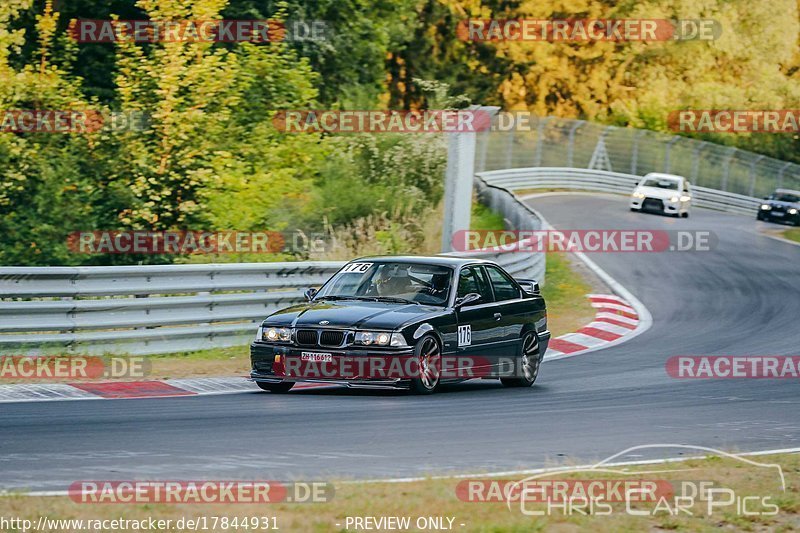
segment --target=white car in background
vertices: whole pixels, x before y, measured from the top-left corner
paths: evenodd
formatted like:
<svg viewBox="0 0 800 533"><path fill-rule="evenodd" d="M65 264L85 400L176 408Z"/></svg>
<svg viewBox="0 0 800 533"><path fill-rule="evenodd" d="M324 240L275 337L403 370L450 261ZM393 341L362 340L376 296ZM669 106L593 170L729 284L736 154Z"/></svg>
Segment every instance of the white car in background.
<svg viewBox="0 0 800 533"><path fill-rule="evenodd" d="M691 186L688 180L682 176L659 173L649 173L641 180L632 193L630 204L631 211L649 211L688 218L690 212L692 196Z"/></svg>

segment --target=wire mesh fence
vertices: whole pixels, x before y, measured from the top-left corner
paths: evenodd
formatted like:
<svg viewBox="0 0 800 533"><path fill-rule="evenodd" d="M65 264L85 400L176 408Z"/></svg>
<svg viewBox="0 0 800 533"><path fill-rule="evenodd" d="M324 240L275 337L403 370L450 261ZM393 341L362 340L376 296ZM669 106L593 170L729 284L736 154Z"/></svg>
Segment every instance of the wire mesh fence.
<svg viewBox="0 0 800 533"><path fill-rule="evenodd" d="M650 172L663 172L682 175L698 186L755 197L765 196L777 188L800 189L800 165L783 161L735 148L675 135L671 135L645 130L607 126L584 121L549 117L524 116L524 121L518 116L506 114L495 116L492 130L477 133L476 172L515 168L538 167L564 167L587 168L637 175L644 175Z"/></svg>

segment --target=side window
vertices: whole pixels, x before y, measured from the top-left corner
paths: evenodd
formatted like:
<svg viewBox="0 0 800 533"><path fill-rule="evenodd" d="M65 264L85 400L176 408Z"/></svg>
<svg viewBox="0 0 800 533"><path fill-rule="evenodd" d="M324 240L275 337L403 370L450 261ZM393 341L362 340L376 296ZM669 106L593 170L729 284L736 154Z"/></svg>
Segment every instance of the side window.
<svg viewBox="0 0 800 533"><path fill-rule="evenodd" d="M470 293L477 293L481 295L482 299L476 303L486 303L492 301L490 290L486 283L485 279L481 274L479 270L474 267L464 267L460 272L458 286L457 297L462 297Z"/></svg>
<svg viewBox="0 0 800 533"><path fill-rule="evenodd" d="M496 300L500 301L520 298L520 293L514 282L510 279L501 271L495 267L491 266L485 266L486 270L490 279L494 292Z"/></svg>

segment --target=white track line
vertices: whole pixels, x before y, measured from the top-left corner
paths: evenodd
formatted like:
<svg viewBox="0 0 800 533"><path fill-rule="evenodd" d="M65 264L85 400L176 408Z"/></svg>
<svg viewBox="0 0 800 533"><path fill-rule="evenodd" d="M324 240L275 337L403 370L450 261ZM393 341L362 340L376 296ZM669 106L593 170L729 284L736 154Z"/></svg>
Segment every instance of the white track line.
<svg viewBox="0 0 800 533"><path fill-rule="evenodd" d="M478 473L396 478L360 480L349 480L338 482L344 484L406 483L434 480L474 478L504 477L508 476L538 474L559 471L596 468L598 463L584 465L549 467L533 469L514 470ZM602 462L603 467L633 466L659 464L663 464L706 459L710 457L718 457L718 455L700 455L685 457L630 461L608 463ZM69 491L65 490L57 491L36 491L26 492L1 490L0 496L56 497L69 495ZM791 454L800 453L800 448L784 448L735 453L736 456L757 456L781 454Z"/></svg>
<svg viewBox="0 0 800 533"><path fill-rule="evenodd" d="M534 469L501 471L485 473L459 474L423 477L416 477L381 479L377 479L362 481L355 480L344 482L353 484L362 483L404 483L431 480L496 477L533 474L563 471L567 468L572 469L590 469L597 466L597 463L587 465L571 466L549 467ZM657 464L662 464L718 457L714 455L700 455L698 456L629 461L610 463L603 463L603 467L616 466L631 466ZM787 454L800 453L800 447L794 448L774 449L740 453L736 453L737 456L757 456L779 454Z"/></svg>

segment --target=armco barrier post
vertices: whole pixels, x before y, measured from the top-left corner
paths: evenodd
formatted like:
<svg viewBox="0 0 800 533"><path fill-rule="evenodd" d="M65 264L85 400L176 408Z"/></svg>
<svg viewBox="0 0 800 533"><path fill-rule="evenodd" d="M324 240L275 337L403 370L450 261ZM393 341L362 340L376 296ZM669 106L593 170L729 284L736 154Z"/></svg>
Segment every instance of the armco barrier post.
<svg viewBox="0 0 800 533"><path fill-rule="evenodd" d="M448 134L448 156L445 177L445 206L442 237L442 252L452 252L452 237L457 231L469 229L472 199L472 187L475 170L476 132L456 132ZM482 114L494 115L499 109L498 107L473 106L469 110Z"/></svg>

